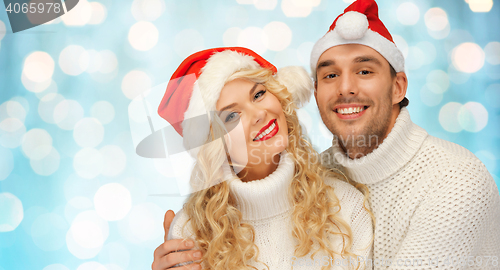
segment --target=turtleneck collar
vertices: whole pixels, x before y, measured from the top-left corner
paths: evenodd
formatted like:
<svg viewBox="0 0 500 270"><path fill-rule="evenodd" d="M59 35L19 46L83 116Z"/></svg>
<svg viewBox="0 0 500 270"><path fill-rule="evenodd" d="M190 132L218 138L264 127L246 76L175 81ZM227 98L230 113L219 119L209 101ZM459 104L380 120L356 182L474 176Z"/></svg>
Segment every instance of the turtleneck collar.
<svg viewBox="0 0 500 270"><path fill-rule="evenodd" d="M288 197L288 191L295 172L295 164L290 155L286 151L282 151L277 169L272 173L263 179L247 182L243 182L238 178L229 181L230 191L235 198L237 203L236 207L242 212L243 220L259 220L272 217L284 213L292 208L292 203Z"/></svg>
<svg viewBox="0 0 500 270"><path fill-rule="evenodd" d="M350 159L339 146L335 140L330 151L321 155L330 154L335 158L336 162L343 166L351 179L359 183L366 184L374 184L386 178L395 173L411 160L420 148L423 142L428 135L426 131L412 122L407 108L403 107L400 112L392 129L389 134L377 148L367 155L357 159Z"/></svg>

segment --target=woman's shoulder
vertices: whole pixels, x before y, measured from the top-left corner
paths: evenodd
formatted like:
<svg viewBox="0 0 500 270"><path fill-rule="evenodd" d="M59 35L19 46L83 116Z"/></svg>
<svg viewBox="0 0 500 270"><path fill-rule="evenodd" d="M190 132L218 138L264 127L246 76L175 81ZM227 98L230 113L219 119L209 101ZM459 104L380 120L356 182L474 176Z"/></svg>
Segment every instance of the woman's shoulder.
<svg viewBox="0 0 500 270"><path fill-rule="evenodd" d="M176 214L170 226L168 234L168 240L175 239L191 238L195 235L192 231L190 224L188 215L185 213L184 209L180 209Z"/></svg>
<svg viewBox="0 0 500 270"><path fill-rule="evenodd" d="M344 215L352 217L360 212L366 212L369 208L365 200L365 195L352 184L338 178L329 176L325 178L324 182L332 188L339 202L341 209Z"/></svg>
<svg viewBox="0 0 500 270"><path fill-rule="evenodd" d="M349 202L347 201L353 202L364 201L364 194L359 190L352 184L338 178L330 176L326 176L324 180L325 184L326 184L333 188L336 195L341 202Z"/></svg>

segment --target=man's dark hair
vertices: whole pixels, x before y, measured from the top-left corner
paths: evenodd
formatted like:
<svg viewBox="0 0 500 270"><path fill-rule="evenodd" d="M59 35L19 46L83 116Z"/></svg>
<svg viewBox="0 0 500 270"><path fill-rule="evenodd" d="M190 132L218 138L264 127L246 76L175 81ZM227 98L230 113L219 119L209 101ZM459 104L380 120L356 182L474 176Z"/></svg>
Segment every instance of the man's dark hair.
<svg viewBox="0 0 500 270"><path fill-rule="evenodd" d="M409 99L406 97L404 97L404 99L398 103L400 107L401 108L402 108L409 105ZM389 63L390 69L390 73L392 78L395 78L397 73L396 72L394 68Z"/></svg>

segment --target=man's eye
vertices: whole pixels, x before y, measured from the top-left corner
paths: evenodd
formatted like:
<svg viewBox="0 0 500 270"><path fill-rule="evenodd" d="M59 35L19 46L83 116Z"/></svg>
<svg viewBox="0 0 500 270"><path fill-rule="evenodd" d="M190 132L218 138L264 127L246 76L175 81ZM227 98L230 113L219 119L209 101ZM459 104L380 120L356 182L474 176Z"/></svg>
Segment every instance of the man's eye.
<svg viewBox="0 0 500 270"><path fill-rule="evenodd" d="M364 70L357 73L363 75L367 75L371 73L373 73L367 70Z"/></svg>
<svg viewBox="0 0 500 270"><path fill-rule="evenodd" d="M326 78L334 78L338 76L337 74L329 74L324 77Z"/></svg>
<svg viewBox="0 0 500 270"><path fill-rule="evenodd" d="M266 90L262 90L258 92L257 92L254 97L254 100L259 98L265 94L266 92Z"/></svg>

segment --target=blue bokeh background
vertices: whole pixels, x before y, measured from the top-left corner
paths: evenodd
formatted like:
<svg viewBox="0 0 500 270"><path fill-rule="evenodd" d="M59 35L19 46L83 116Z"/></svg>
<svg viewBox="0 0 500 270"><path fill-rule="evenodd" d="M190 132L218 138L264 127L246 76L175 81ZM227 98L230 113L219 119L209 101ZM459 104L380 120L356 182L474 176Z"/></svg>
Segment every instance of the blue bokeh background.
<svg viewBox="0 0 500 270"><path fill-rule="evenodd" d="M161 89L182 60L196 50L224 46L248 46L277 66L300 65L309 70L309 55L314 42L322 36L336 17L352 1L300 0L243 0L205 1L144 0L126 1L96 0L92 2L81 1L73 10L49 23L13 34L5 9L0 11L0 270L35 269L51 270L130 269L149 269L152 262L154 249L163 241L163 215L167 209L179 210L185 198L180 195L167 160L142 158L135 153L136 137L149 132L142 124L145 117L131 105L134 98L144 96L150 88ZM500 46L500 5L497 0L418 0L379 0L380 16L406 57L406 68L409 81L408 97L411 119L432 135L463 145L481 159L495 179L500 184ZM323 151L331 145L331 135L322 124L315 103L311 102L298 113L317 151Z"/></svg>

